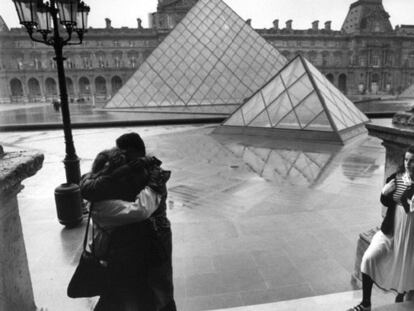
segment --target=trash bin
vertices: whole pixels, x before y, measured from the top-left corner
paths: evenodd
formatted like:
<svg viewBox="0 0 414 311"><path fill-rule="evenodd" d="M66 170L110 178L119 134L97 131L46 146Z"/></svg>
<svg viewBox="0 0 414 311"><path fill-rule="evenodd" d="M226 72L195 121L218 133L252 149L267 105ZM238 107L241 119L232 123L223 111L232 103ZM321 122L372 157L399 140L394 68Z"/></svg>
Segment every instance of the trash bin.
<svg viewBox="0 0 414 311"><path fill-rule="evenodd" d="M77 226L82 220L82 202L81 198L80 189L77 184L70 183L62 184L55 189L55 199L58 219L61 224L69 228Z"/></svg>

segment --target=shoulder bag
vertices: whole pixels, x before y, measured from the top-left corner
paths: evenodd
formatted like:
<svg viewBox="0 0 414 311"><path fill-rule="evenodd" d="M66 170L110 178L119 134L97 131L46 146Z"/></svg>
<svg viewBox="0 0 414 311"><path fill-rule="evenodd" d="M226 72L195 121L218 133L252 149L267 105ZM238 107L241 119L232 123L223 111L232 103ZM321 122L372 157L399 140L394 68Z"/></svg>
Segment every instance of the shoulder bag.
<svg viewBox="0 0 414 311"><path fill-rule="evenodd" d="M92 297L102 295L108 287L109 279L109 274L107 265L102 262L95 256L94 251L93 238L94 240L94 229L92 225L92 242L91 251L87 250L86 246L87 246L88 233L90 222L93 205L91 202L88 218L83 244L83 251L76 269L69 283L67 290L67 295L71 298Z"/></svg>

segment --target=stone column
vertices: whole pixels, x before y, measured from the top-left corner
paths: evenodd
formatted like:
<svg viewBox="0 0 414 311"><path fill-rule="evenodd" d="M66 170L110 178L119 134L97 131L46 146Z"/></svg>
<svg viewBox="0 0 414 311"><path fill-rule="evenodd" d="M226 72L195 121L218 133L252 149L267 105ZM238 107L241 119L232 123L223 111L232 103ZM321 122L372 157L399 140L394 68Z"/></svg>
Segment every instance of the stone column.
<svg viewBox="0 0 414 311"><path fill-rule="evenodd" d="M0 145L0 277L0 310L8 310L31 311L36 310L34 299L32 286L23 236L21 222L18 207L17 195L23 187L21 183L22 180L33 175L41 168L44 158L42 154L25 152L20 152L4 153Z"/></svg>

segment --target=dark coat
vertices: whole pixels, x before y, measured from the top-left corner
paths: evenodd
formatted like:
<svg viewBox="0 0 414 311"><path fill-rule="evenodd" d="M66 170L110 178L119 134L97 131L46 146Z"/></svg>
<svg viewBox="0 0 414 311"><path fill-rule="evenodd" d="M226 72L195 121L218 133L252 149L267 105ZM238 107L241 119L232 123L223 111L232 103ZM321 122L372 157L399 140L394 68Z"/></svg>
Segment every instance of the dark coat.
<svg viewBox="0 0 414 311"><path fill-rule="evenodd" d="M393 192L387 195L381 194L380 200L383 205L387 207L386 214L381 225L381 230L384 234L389 235L394 235L394 223L395 215L396 203L393 198ZM401 197L401 203L407 214L409 211L409 205L408 200L412 198L414 194L414 186L409 186L404 192ZM396 177L399 172L393 174L386 179L386 183L396 178Z"/></svg>
<svg viewBox="0 0 414 311"><path fill-rule="evenodd" d="M166 187L164 183L165 193L158 208L150 218L142 222L118 227L111 233L108 254L108 259L110 270L110 287L107 294L102 296L95 310L116 310L133 309L150 311L167 310L176 311L173 295L172 260L172 239L170 223L166 216ZM82 196L86 199L92 201L97 201L109 199L118 199L128 201L134 201L137 195L148 183L149 175L146 168L132 173L132 169L123 173L121 178L114 179L110 176L99 176L92 174L87 174L83 176L80 184Z"/></svg>

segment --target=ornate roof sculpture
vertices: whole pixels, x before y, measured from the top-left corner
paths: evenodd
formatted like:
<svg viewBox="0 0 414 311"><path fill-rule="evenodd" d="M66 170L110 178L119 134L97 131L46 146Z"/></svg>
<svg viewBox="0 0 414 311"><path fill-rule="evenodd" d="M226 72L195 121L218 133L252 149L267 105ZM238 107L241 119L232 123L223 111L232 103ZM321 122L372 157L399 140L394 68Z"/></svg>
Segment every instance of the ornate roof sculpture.
<svg viewBox="0 0 414 311"><path fill-rule="evenodd" d="M218 128L213 132L218 133L257 135L270 136L281 139L293 139L317 141L334 142L342 144L349 139L361 133L366 131L364 126L369 120L360 110L333 85L309 62L301 56L297 56L276 75L241 106Z"/></svg>
<svg viewBox="0 0 414 311"><path fill-rule="evenodd" d="M342 31L348 34L354 33L358 33L387 32L392 32L393 30L391 24L389 20L389 14L385 10L382 3L382 0L358 0L350 5L350 8L342 27Z"/></svg>
<svg viewBox="0 0 414 311"><path fill-rule="evenodd" d="M279 71L287 62L284 56L252 29L249 25L221 0L200 0L152 53L104 108L110 109L155 112L210 113L226 115L231 113L248 97Z"/></svg>

